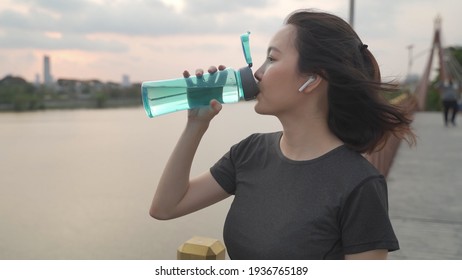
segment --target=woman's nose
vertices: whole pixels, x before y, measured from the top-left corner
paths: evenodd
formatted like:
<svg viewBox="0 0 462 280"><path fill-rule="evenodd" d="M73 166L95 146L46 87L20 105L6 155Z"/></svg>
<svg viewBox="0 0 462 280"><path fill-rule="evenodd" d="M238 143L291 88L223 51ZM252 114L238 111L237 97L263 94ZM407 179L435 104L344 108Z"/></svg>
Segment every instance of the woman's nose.
<svg viewBox="0 0 462 280"><path fill-rule="evenodd" d="M263 74L263 66L262 66L258 69L257 70L254 75L255 79L260 82L262 78Z"/></svg>

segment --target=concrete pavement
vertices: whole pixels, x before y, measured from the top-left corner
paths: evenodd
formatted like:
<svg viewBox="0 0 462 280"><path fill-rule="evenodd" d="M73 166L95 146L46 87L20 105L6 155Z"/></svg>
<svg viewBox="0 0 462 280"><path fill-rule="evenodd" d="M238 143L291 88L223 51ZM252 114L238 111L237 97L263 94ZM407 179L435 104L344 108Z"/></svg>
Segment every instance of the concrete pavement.
<svg viewBox="0 0 462 280"><path fill-rule="evenodd" d="M444 127L442 113L436 112L417 112L413 124L414 129L418 137L416 146L410 148L404 140L400 146L388 177L390 216L400 244L401 249L390 254L390 259L410 259L421 260L426 259L437 260L462 259L462 117L459 113L459 127Z"/></svg>

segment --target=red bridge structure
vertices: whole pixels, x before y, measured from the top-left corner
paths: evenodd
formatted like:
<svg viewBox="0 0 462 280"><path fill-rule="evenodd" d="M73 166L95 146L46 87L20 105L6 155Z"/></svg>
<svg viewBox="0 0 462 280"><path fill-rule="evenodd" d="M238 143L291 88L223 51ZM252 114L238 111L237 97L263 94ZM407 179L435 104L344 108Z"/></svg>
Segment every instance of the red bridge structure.
<svg viewBox="0 0 462 280"><path fill-rule="evenodd" d="M439 77L440 81L446 81L450 79L457 81L460 86L462 83L462 68L456 58L454 57L449 49L445 49L442 45L441 32L442 19L438 16L435 20L434 30L434 34L428 59L428 61L414 93L408 94L404 93L389 102L401 107L410 114L413 114L417 111L425 111L430 80L430 76L435 54L437 54L439 63ZM387 176L389 172L400 143L400 140L392 135L384 148L380 151L366 156L371 163L385 176Z"/></svg>
<svg viewBox="0 0 462 280"><path fill-rule="evenodd" d="M426 103L430 85L430 78L434 56L438 61L438 79L440 83L451 79L456 85L461 85L462 68L452 54L450 49L442 47L441 17L435 20L434 34L426 66L414 92L402 95L391 101L409 111L413 118L412 126L417 136L417 145L410 148L406 145L400 145L400 140L392 136L382 151L366 156L387 178L389 202L389 215L400 244L400 250L390 254L389 258L393 259L458 260L462 259L462 171L461 167L462 157L462 127L445 127L442 113L426 111Z"/></svg>

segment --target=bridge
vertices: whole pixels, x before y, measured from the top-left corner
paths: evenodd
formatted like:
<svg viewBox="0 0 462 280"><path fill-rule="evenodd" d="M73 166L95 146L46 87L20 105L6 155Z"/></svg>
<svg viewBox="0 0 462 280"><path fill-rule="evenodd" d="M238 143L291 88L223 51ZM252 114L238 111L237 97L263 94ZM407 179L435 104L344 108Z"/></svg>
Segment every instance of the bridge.
<svg viewBox="0 0 462 280"><path fill-rule="evenodd" d="M394 102L412 112L414 118L413 128L418 138L416 147L410 147L396 139L392 138L383 150L368 157L387 178L389 189L389 198L390 216L400 243L401 250L389 255L393 259L462 259L462 127L445 127L442 113L436 112L425 112L425 104L427 99L430 74L435 53L439 61L439 81L446 81L450 79L462 85L462 68L449 50L442 47L441 32L441 18L436 18L435 23L435 29L427 64L414 93L399 98Z"/></svg>
<svg viewBox="0 0 462 280"><path fill-rule="evenodd" d="M416 112L413 124L415 132L418 136L418 144L414 147L410 147L404 143L400 145L387 179L389 190L389 204L391 220L400 243L400 250L389 255L391 259L462 259L462 127L444 127L442 114L438 112Z"/></svg>

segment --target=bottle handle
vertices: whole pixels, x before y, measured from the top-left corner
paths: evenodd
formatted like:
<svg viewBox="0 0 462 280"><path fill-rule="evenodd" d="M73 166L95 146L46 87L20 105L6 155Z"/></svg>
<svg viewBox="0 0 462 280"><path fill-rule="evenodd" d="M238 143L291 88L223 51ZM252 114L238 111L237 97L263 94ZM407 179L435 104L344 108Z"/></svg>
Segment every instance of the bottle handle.
<svg viewBox="0 0 462 280"><path fill-rule="evenodd" d="M249 39L250 31L248 31L240 36L242 47L245 59L247 64L248 64L249 68L251 68L253 64L252 61L252 56L251 58Z"/></svg>

